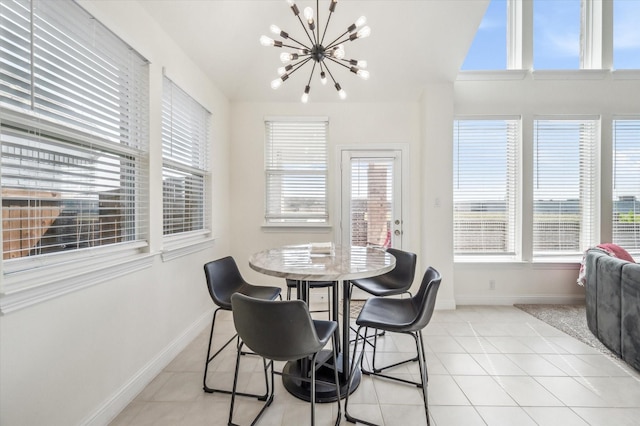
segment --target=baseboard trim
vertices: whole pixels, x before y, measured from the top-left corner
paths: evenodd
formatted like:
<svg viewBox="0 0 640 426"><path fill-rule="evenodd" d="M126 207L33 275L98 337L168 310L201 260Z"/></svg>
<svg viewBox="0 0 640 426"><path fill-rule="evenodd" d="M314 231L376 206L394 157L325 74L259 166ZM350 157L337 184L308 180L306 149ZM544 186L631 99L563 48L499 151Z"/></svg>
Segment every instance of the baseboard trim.
<svg viewBox="0 0 640 426"><path fill-rule="evenodd" d="M584 295L531 295L509 296L488 296L470 295L466 296L456 296L455 301L457 305L503 305L526 304L577 304L584 303L585 299Z"/></svg>
<svg viewBox="0 0 640 426"><path fill-rule="evenodd" d="M125 408L129 405L140 392L199 334L209 325L213 314L213 309L204 314L199 318L155 357L152 359L142 368L110 398L106 401L93 413L84 420L80 424L84 426L106 426Z"/></svg>

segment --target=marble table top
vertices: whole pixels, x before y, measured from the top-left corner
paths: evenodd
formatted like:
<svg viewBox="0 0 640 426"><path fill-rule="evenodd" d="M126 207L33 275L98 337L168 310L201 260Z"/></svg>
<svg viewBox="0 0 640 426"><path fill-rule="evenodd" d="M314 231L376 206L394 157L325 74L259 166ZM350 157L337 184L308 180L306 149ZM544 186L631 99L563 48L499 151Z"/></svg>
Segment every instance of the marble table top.
<svg viewBox="0 0 640 426"><path fill-rule="evenodd" d="M278 277L304 281L335 281L365 278L382 274L392 270L395 266L395 257L380 248L351 246L333 246L329 253L315 253L312 244L286 246L265 250L252 255L249 260L250 267L258 272Z"/></svg>

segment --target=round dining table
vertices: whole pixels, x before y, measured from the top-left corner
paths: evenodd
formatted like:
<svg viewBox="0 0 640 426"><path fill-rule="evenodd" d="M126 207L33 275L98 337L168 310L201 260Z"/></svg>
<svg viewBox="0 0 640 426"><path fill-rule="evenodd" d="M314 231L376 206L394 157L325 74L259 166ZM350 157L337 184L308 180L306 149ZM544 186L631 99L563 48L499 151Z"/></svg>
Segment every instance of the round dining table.
<svg viewBox="0 0 640 426"><path fill-rule="evenodd" d="M323 243L308 244L284 246L261 251L252 255L249 260L250 267L257 272L272 276L295 280L298 286L298 297L308 303L309 295L309 282L324 281L342 282L342 342L339 346L338 366L331 365L330 355L325 356L320 367L310 366L308 360L300 360L287 363L283 369L283 384L290 393L302 400L310 401L310 384L295 377L308 377L309 368L317 368L316 402L330 402L338 399L334 382L334 368L338 369L340 384L340 399L345 397L351 380L351 393L357 388L360 382L361 374L359 369L353 369L354 376L350 377L349 355L350 337L350 280L381 275L395 268L395 258L380 247L343 246ZM337 305L337 285L334 289L334 298L333 319L339 323Z"/></svg>

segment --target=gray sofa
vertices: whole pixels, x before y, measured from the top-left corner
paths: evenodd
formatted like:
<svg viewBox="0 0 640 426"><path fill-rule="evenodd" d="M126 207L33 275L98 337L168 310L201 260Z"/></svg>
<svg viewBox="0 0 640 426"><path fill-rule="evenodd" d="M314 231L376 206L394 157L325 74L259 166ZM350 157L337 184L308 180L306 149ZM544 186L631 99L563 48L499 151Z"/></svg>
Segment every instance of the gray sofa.
<svg viewBox="0 0 640 426"><path fill-rule="evenodd" d="M607 347L635 369L640 371L640 264L631 263L609 255L600 250L593 249L588 251L585 260L586 286L586 311L588 327L595 336Z"/></svg>

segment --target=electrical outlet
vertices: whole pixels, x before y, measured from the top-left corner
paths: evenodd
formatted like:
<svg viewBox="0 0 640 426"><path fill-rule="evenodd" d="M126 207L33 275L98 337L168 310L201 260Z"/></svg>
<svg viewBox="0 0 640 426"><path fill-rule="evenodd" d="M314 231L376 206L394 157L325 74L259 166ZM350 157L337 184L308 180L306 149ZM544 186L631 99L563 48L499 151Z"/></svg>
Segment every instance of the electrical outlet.
<svg viewBox="0 0 640 426"><path fill-rule="evenodd" d="M496 286L495 280L490 280L489 283L489 289L491 290L495 290L495 286Z"/></svg>

